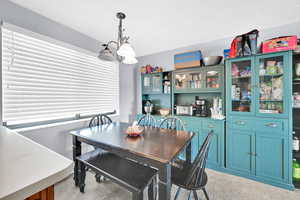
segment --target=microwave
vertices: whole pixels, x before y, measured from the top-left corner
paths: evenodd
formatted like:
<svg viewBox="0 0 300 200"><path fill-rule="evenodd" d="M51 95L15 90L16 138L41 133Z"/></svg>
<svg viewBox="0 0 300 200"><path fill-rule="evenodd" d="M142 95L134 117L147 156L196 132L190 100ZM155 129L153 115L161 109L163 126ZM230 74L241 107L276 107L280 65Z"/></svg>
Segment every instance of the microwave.
<svg viewBox="0 0 300 200"><path fill-rule="evenodd" d="M193 106L191 105L185 105L187 106L183 105L185 106L181 105L177 105L175 109L176 109L176 115L185 115L192 116L193 114Z"/></svg>

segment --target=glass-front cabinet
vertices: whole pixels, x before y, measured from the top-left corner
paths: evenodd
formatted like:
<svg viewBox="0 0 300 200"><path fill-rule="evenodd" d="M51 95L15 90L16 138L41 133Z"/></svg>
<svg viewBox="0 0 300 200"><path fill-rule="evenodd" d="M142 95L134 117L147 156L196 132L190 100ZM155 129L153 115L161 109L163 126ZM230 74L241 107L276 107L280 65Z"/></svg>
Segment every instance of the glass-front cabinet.
<svg viewBox="0 0 300 200"><path fill-rule="evenodd" d="M153 73L151 74L143 74L142 77L142 90L143 94L158 94L162 93L162 80L162 73Z"/></svg>
<svg viewBox="0 0 300 200"><path fill-rule="evenodd" d="M230 79L230 83L229 85L231 89L229 94L231 94L231 100L229 101L228 102L230 109L231 112L242 113L248 113L248 114L253 112L253 85L254 79L253 72L254 74L253 65L253 59L245 58L247 59L243 59L232 61L229 67L230 73L229 71Z"/></svg>
<svg viewBox="0 0 300 200"><path fill-rule="evenodd" d="M213 67L201 67L193 69L177 70L175 71L174 80L174 93L195 92L216 91L220 90L223 86L222 87L223 73L223 66L215 66Z"/></svg>
<svg viewBox="0 0 300 200"><path fill-rule="evenodd" d="M269 54L227 60L227 102L228 107L227 112L232 114L251 115L270 117L276 116L279 117L286 117L289 109L288 101L291 96L290 91L291 86L290 86L288 78L291 77L291 69L289 69L290 63L288 52L281 52Z"/></svg>
<svg viewBox="0 0 300 200"><path fill-rule="evenodd" d="M289 89L288 81L287 76L289 74L288 63L288 57L284 54L275 54L277 55L261 56L257 57L258 74L258 78L256 87L257 93L257 106L256 111L258 115L285 115L287 112L287 99L290 94L288 93Z"/></svg>

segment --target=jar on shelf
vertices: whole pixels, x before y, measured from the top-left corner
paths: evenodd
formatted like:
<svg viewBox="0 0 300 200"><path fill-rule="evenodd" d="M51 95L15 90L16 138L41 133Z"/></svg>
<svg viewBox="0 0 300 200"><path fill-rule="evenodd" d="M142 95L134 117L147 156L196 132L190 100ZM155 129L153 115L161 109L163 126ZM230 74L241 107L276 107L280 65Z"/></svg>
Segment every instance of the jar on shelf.
<svg viewBox="0 0 300 200"><path fill-rule="evenodd" d="M299 137L296 136L295 132L293 132L293 150L297 152L299 151L300 147L300 142Z"/></svg>

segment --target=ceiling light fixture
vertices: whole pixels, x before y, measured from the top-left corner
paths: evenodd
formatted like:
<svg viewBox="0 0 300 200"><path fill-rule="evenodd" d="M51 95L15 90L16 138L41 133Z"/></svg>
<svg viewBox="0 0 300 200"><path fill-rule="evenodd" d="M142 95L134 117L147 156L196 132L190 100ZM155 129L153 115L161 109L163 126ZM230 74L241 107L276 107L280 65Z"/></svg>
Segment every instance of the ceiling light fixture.
<svg viewBox="0 0 300 200"><path fill-rule="evenodd" d="M116 15L119 20L118 35L118 40L116 41L110 41L106 44L101 45L104 47L99 53L98 58L102 60L109 61L115 61L117 60L122 63L127 64L135 64L139 61L136 59L136 55L132 47L128 41L130 37L127 37L123 36L123 31L126 29L123 29L122 24L122 20L124 20L126 16L124 13L120 12L116 14ZM116 51L115 49L112 45L112 44L116 45Z"/></svg>

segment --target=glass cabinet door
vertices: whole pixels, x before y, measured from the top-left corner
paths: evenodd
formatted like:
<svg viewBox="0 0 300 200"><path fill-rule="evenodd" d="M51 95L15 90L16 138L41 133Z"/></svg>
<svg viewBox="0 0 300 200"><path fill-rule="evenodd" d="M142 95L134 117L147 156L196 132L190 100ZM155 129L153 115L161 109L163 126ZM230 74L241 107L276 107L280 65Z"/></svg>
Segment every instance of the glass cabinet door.
<svg viewBox="0 0 300 200"><path fill-rule="evenodd" d="M142 87L143 91L141 92L146 93L150 93L152 90L152 76L149 74L144 74L142 77L142 85L143 89Z"/></svg>
<svg viewBox="0 0 300 200"><path fill-rule="evenodd" d="M284 54L279 54L271 56L262 56L258 57L257 64L259 68L258 75L258 79L256 87L257 89L257 103L256 107L257 115L266 115L268 116L281 114L281 115L287 112L286 109L287 109L284 101L285 97L284 96L288 94L288 90L289 89L285 90L287 81L285 81L287 73L285 69L286 61Z"/></svg>
<svg viewBox="0 0 300 200"><path fill-rule="evenodd" d="M222 87L222 75L220 69L213 67L207 67L206 73L205 76L205 80L206 88L209 89L218 89Z"/></svg>
<svg viewBox="0 0 300 200"><path fill-rule="evenodd" d="M227 67L230 67L228 76L230 76L229 86L230 90L229 89L228 94L231 94L229 100L229 108L230 108L229 112L240 113L246 114L247 113L249 114L253 112L253 90L252 92L253 76L254 72L253 71L253 63L252 59L241 59L234 61L230 62L230 65Z"/></svg>
<svg viewBox="0 0 300 200"><path fill-rule="evenodd" d="M154 93L158 93L162 91L162 78L161 74L153 74L152 77L152 92Z"/></svg>
<svg viewBox="0 0 300 200"><path fill-rule="evenodd" d="M191 90L200 89L205 87L204 82L204 71L197 70L194 71L176 72L175 77L175 90Z"/></svg>

